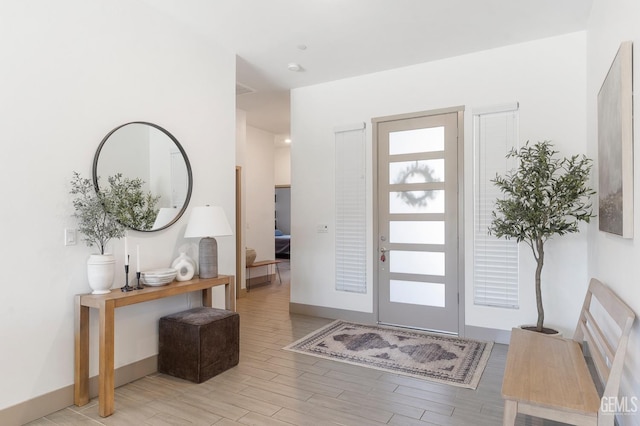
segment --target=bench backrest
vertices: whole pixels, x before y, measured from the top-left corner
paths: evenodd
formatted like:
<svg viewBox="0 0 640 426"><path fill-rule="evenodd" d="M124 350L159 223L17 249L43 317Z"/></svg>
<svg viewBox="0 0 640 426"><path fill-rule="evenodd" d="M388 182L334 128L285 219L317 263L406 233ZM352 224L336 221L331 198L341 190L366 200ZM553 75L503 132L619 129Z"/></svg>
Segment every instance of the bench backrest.
<svg viewBox="0 0 640 426"><path fill-rule="evenodd" d="M591 279L581 312L574 336L574 340L580 343L586 342L598 374L604 385L603 397L617 397L621 378L630 331L636 314L610 289L597 279ZM611 337L612 324L617 324L620 333ZM602 308L595 313L593 302L595 298Z"/></svg>

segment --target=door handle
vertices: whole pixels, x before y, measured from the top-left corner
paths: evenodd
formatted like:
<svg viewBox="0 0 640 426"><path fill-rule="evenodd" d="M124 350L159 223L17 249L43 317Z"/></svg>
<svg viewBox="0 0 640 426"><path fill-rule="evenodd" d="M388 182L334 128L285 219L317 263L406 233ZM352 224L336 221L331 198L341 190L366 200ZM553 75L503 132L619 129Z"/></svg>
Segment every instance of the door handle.
<svg viewBox="0 0 640 426"><path fill-rule="evenodd" d="M380 261L385 262L386 260L386 251L387 251L385 247L381 247L380 250L381 254L380 259Z"/></svg>

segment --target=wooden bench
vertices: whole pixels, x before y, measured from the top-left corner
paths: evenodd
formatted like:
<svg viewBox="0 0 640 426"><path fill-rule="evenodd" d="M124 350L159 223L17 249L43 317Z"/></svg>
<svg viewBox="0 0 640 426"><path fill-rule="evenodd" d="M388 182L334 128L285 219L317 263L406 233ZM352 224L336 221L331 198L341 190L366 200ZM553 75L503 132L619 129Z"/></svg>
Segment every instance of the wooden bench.
<svg viewBox="0 0 640 426"><path fill-rule="evenodd" d="M267 283L271 284L271 276L273 275L269 269L270 265L274 265L277 272L279 282L282 283L280 275L279 264L283 261L275 259L277 260L266 260L253 262L251 265L246 265L247 273L247 279L246 286L247 292L250 291L251 272L250 274L251 269L261 267L267 267Z"/></svg>
<svg viewBox="0 0 640 426"><path fill-rule="evenodd" d="M513 425L518 413L578 425L614 425L614 413L604 412L601 408L601 400L583 354L583 342L592 359L600 380L604 385L603 398L617 398L630 331L636 314L599 280L592 279L587 292L573 339L567 339L515 328L512 331L501 395L505 401L503 425Z"/></svg>

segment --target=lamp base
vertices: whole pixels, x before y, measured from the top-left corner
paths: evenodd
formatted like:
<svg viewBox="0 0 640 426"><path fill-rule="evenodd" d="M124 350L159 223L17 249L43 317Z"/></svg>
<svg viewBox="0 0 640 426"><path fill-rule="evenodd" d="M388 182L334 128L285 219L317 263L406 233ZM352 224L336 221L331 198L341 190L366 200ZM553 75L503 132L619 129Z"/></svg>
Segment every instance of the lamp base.
<svg viewBox="0 0 640 426"><path fill-rule="evenodd" d="M211 237L205 237L200 240L199 247L199 278L214 278L218 276L218 258L217 241Z"/></svg>

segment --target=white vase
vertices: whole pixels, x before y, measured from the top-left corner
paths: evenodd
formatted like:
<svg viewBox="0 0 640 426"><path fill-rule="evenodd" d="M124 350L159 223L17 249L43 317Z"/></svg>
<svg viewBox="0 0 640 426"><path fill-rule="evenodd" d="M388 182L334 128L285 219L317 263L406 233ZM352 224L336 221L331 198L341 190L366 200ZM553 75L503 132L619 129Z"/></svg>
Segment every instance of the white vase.
<svg viewBox="0 0 640 426"><path fill-rule="evenodd" d="M187 281L193 278L195 274L195 268L196 266L195 261L183 252L181 252L178 258L177 258L172 262L171 267L177 270L176 281Z"/></svg>
<svg viewBox="0 0 640 426"><path fill-rule="evenodd" d="M102 255L98 254L91 254L87 262L87 270L89 285L92 290L92 294L105 294L109 293L114 281L115 269L115 257L111 254L106 254Z"/></svg>

